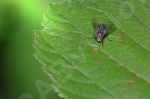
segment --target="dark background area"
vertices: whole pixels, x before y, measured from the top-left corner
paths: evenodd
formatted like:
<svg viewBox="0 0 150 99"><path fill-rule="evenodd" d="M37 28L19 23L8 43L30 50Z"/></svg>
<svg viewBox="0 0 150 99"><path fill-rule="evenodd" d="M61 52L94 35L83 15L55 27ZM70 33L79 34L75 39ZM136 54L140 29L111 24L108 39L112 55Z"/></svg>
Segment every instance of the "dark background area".
<svg viewBox="0 0 150 99"><path fill-rule="evenodd" d="M56 93L53 92L51 87L50 86L51 82L50 78L46 75L44 73L41 69L41 65L37 62L33 56L34 52L33 43L34 34L33 30L37 30L40 29L41 25L42 18L47 6L47 1L41 0L0 0L0 99L59 99Z"/></svg>

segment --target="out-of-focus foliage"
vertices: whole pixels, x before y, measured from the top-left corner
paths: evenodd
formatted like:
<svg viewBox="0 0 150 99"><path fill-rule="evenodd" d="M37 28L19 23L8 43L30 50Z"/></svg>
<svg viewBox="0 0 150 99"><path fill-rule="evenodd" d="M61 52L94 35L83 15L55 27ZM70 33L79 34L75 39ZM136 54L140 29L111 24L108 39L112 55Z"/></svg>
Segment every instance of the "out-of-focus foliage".
<svg viewBox="0 0 150 99"><path fill-rule="evenodd" d="M51 82L49 77L45 76L45 75L41 70L40 66L35 60L33 56L34 50L32 45L33 41L33 36L34 32L33 31L34 29L38 29L40 26L41 20L46 7L47 6L44 0L0 0L0 93L2 97L2 99L50 99L48 98L55 99L59 99L56 93L53 92L51 87L50 86Z"/></svg>

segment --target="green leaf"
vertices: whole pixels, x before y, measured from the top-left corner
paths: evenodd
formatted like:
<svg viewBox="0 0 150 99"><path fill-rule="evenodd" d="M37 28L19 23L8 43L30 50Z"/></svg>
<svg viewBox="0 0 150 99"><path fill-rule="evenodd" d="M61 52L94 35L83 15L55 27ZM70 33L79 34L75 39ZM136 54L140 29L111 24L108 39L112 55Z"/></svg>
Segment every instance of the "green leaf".
<svg viewBox="0 0 150 99"><path fill-rule="evenodd" d="M150 1L146 0L145 1L139 0L81 0L73 0L69 2L65 1L59 3L51 2L42 22L42 26L43 28L35 33L35 38L34 43L36 51L35 55L38 60L43 64L43 69L47 75L49 75L53 81L53 86L56 92L58 92L60 96L66 99L150 99L150 45L149 47L150 41L150 20L149 16L150 6L149 7ZM94 39L88 39L93 36L94 30L92 24L93 20L99 24L104 24L115 27L115 30L110 33L109 37L105 39L104 44L104 48L101 44L94 42L93 43ZM112 41L108 40L111 39Z"/></svg>

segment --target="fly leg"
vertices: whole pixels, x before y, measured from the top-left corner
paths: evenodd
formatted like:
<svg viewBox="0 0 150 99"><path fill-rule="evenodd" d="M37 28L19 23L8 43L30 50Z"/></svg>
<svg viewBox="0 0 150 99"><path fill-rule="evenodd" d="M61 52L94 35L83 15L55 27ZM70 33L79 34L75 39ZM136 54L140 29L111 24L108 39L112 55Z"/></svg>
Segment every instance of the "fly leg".
<svg viewBox="0 0 150 99"><path fill-rule="evenodd" d="M103 41L101 42L103 47L104 47L104 45Z"/></svg>

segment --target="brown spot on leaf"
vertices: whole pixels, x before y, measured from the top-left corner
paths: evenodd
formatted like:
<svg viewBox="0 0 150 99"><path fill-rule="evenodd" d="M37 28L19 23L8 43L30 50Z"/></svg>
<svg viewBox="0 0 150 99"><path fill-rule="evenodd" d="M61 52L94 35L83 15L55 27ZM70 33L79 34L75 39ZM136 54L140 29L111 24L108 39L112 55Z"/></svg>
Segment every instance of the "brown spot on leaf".
<svg viewBox="0 0 150 99"><path fill-rule="evenodd" d="M124 35L122 34L120 34L120 35L116 37L116 41L120 43L124 41L123 40Z"/></svg>
<svg viewBox="0 0 150 99"><path fill-rule="evenodd" d="M136 80L137 78L136 74L132 74L132 78L128 81L128 85L132 85Z"/></svg>
<svg viewBox="0 0 150 99"><path fill-rule="evenodd" d="M99 50L99 48L98 47L94 47L93 50L94 52L98 52Z"/></svg>

